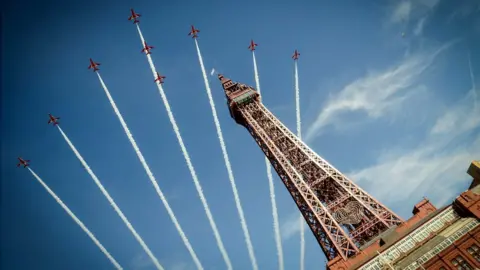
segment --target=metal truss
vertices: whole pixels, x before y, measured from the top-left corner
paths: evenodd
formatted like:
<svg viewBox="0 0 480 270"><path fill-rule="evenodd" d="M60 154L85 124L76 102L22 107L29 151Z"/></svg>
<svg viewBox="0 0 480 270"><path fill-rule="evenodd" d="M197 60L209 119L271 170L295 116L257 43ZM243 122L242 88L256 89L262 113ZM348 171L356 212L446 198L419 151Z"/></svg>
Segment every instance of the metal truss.
<svg viewBox="0 0 480 270"><path fill-rule="evenodd" d="M252 87L236 83L219 75L226 93L232 117L240 124L245 126L271 163L293 198L324 252L329 260L337 256L346 259L359 253L360 247L390 227L402 223L402 219L363 190L318 155L300 140L273 115L261 102L259 96ZM242 96L241 102L236 102L239 96ZM245 100L245 95L250 97Z"/></svg>

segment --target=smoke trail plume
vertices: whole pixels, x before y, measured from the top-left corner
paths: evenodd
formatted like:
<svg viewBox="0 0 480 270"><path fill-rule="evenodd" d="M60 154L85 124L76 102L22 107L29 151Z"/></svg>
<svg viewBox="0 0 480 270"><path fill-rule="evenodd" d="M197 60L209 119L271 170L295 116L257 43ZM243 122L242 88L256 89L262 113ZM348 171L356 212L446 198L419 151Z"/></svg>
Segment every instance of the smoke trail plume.
<svg viewBox="0 0 480 270"><path fill-rule="evenodd" d="M43 181L31 168L27 167L27 168L31 173L38 181L56 201L69 215L82 229L105 255L117 269L121 270L123 269L119 264L92 233L77 217L67 206Z"/></svg>
<svg viewBox="0 0 480 270"><path fill-rule="evenodd" d="M301 131L300 98L299 90L298 75L298 69L297 62L296 59L294 63L295 65L295 93L296 109L296 113L297 135L298 137L301 141ZM305 227L304 225L305 221L301 213L300 216L299 220L301 244L300 251L300 270L304 270L305 247Z"/></svg>
<svg viewBox="0 0 480 270"><path fill-rule="evenodd" d="M153 262L158 270L162 270L164 269L161 265L158 260L153 254L141 237L136 231L121 210L117 205L113 199L109 194L100 181L83 158L70 140L60 127L58 124L57 127L63 137L83 166L87 171L101 191L106 198L128 228Z"/></svg>
<svg viewBox="0 0 480 270"><path fill-rule="evenodd" d="M255 54L255 51L252 51L253 58L254 70L255 80L258 93L260 94L261 91L260 88L259 78L257 66Z"/></svg>
<svg viewBox="0 0 480 270"><path fill-rule="evenodd" d="M299 221L301 242L300 253L300 270L304 270L305 250L305 224L304 226L305 221L304 218L301 213L299 219Z"/></svg>
<svg viewBox="0 0 480 270"><path fill-rule="evenodd" d="M295 90L296 110L296 117L297 131L297 135L300 140L301 138L301 123L300 104L300 95L299 91L298 74L298 70L297 61L295 61Z"/></svg>
<svg viewBox="0 0 480 270"><path fill-rule="evenodd" d="M185 146L177 124L162 86L159 81L156 84L166 109L170 121L182 151L184 157L195 185L198 194L202 203L211 227L213 231L219 249L227 266L227 269L231 270L232 266L226 250L223 244L221 237L214 220L206 199L192 163L188 152ZM182 238L198 268L203 269L201 264L189 242L186 237L182 237ZM153 75L156 79L156 70L151 55L147 54L147 59ZM145 41L139 26L137 23L137 29L142 43L143 45Z"/></svg>
<svg viewBox="0 0 480 270"><path fill-rule="evenodd" d="M217 133L222 151L229 178L232 188L236 205L245 239L250 259L254 270L258 270L258 267L254 253L253 245L252 245L248 229L244 215L240 200L236 186L234 177L224 140L222 131L220 125L212 96L211 91L209 84L203 61L197 40L195 38L195 43L200 64L205 85L215 124Z"/></svg>
<svg viewBox="0 0 480 270"><path fill-rule="evenodd" d="M195 255L194 259L198 260L191 246L174 213L159 186L145 159L128 127L121 114L105 84L99 73L97 72L98 77L103 88L123 128L138 157L148 176L152 184L157 192L176 228L185 244L191 253ZM199 263L199 269L203 269Z"/></svg>
<svg viewBox="0 0 480 270"><path fill-rule="evenodd" d="M282 245L279 225L277 205L276 204L274 184L273 179L271 166L268 159L265 156L265 160L267 172L267 176L269 184L270 196L272 207L273 226L274 228L275 239L277 250L277 254L279 262L279 270L283 270L284 268L283 250ZM260 88L259 78L256 60L255 53L256 52L252 51L253 58L254 70L256 85L257 90L259 94L261 93Z"/></svg>

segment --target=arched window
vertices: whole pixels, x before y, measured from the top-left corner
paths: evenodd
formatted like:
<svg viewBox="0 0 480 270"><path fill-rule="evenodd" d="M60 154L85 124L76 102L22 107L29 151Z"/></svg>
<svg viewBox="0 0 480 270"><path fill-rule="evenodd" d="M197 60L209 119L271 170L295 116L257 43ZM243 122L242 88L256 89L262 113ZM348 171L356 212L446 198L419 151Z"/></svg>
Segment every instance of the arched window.
<svg viewBox="0 0 480 270"><path fill-rule="evenodd" d="M456 269L461 270L473 270L473 269L470 264L463 259L464 258L459 255L452 259L451 262L456 268Z"/></svg>
<svg viewBox="0 0 480 270"><path fill-rule="evenodd" d="M478 261L476 262L480 262L480 258L479 247L475 244L473 244L473 245L468 248L467 247L467 252L474 258Z"/></svg>

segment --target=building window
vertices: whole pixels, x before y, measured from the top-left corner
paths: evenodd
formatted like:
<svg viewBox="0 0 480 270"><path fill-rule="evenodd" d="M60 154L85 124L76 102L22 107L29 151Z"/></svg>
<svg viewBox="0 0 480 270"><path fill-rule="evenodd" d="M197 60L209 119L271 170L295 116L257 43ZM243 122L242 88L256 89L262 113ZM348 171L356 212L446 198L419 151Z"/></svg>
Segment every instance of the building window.
<svg viewBox="0 0 480 270"><path fill-rule="evenodd" d="M451 260L451 263L455 266L457 270L473 270L473 268L460 256L458 256Z"/></svg>
<svg viewBox="0 0 480 270"><path fill-rule="evenodd" d="M468 248L467 247L467 252L474 258L479 262L480 262L480 256L479 247L475 244L473 244L473 245Z"/></svg>
<svg viewBox="0 0 480 270"><path fill-rule="evenodd" d="M446 268L442 266L442 267L439 268L439 270L446 270Z"/></svg>

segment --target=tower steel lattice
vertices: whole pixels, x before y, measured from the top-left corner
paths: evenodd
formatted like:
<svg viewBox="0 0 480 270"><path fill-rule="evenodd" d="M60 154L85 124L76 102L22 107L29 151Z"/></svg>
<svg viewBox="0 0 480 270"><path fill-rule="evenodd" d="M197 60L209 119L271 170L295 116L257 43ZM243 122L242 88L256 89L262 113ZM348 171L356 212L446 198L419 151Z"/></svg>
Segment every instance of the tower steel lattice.
<svg viewBox="0 0 480 270"><path fill-rule="evenodd" d="M365 244L392 226L402 223L402 219L359 187L313 151L277 119L261 102L261 97L253 87L240 83L234 82L219 73L218 77L222 84L226 95L231 117L239 124L246 128L269 160L290 193L329 261L339 255L345 260L359 253L361 246Z"/></svg>

